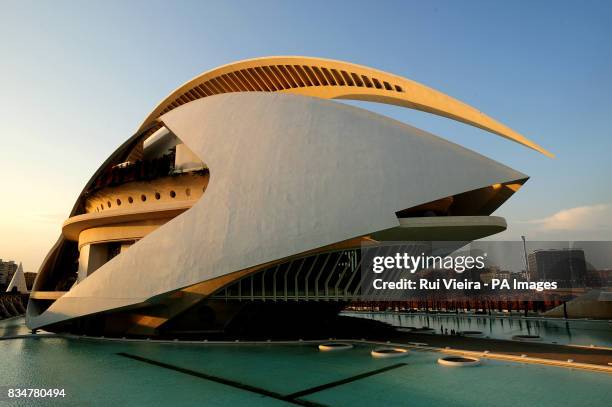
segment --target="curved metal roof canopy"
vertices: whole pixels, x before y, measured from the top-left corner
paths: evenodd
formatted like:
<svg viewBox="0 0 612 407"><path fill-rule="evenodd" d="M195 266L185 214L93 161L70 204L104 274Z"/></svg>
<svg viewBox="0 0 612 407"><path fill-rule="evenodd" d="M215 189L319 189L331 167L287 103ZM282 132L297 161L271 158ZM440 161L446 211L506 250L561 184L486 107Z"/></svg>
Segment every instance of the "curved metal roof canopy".
<svg viewBox="0 0 612 407"><path fill-rule="evenodd" d="M554 155L510 128L462 102L438 91L411 80L368 67L340 61L318 58L294 56L280 56L251 59L228 64L203 73L176 89L153 110L138 129L142 131L162 115L184 104L194 100L222 93L259 91L268 92L284 92L330 99L345 99L377 102L401 106L442 116L477 127L519 143L550 157Z"/></svg>

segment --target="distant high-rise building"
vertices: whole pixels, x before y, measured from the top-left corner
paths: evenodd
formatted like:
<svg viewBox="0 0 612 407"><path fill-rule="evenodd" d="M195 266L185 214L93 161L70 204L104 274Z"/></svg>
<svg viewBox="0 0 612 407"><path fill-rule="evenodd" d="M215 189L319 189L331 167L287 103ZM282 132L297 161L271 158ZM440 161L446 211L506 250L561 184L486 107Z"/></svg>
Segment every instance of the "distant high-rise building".
<svg viewBox="0 0 612 407"><path fill-rule="evenodd" d="M502 270L499 267L493 266L487 269L486 269L479 274L479 278L482 283L490 284L493 279L497 279L501 280L506 279L510 279L511 275L510 271Z"/></svg>
<svg viewBox="0 0 612 407"><path fill-rule="evenodd" d="M13 261L3 261L0 258L0 285L6 286L10 281L10 280L17 269L18 265Z"/></svg>
<svg viewBox="0 0 612 407"><path fill-rule="evenodd" d="M531 281L556 281L560 287L584 286L586 274L586 263L583 249L563 249L559 250L553 249L548 250L537 250L528 255L529 270L528 270Z"/></svg>

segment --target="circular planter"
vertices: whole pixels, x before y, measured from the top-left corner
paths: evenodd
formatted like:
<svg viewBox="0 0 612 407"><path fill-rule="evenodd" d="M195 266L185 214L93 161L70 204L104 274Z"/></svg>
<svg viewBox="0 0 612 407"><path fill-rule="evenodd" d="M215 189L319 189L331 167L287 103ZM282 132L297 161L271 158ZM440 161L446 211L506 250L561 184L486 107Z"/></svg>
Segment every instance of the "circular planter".
<svg viewBox="0 0 612 407"><path fill-rule="evenodd" d="M412 327L400 327L396 328L396 331L401 332L413 332L414 330L414 328Z"/></svg>
<svg viewBox="0 0 612 407"><path fill-rule="evenodd" d="M476 358L461 356L446 356L448 357L439 358L437 362L441 365L451 367L465 367L476 366L480 364L480 359Z"/></svg>
<svg viewBox="0 0 612 407"><path fill-rule="evenodd" d="M348 343L334 342L331 342L327 343L323 343L318 345L318 347L320 351L329 352L346 350L351 349L355 346L353 345Z"/></svg>
<svg viewBox="0 0 612 407"><path fill-rule="evenodd" d="M527 342L535 342L543 340L540 336L536 335L514 335L513 337L512 335L512 340Z"/></svg>
<svg viewBox="0 0 612 407"><path fill-rule="evenodd" d="M466 337L484 337L484 333L481 331L461 331L460 334Z"/></svg>
<svg viewBox="0 0 612 407"><path fill-rule="evenodd" d="M417 333L427 334L431 334L435 333L435 329L428 327L420 327L422 328L417 328L412 330L412 332Z"/></svg>
<svg viewBox="0 0 612 407"><path fill-rule="evenodd" d="M408 355L409 350L401 348L392 348L377 348L371 351L371 357L382 359L403 357Z"/></svg>

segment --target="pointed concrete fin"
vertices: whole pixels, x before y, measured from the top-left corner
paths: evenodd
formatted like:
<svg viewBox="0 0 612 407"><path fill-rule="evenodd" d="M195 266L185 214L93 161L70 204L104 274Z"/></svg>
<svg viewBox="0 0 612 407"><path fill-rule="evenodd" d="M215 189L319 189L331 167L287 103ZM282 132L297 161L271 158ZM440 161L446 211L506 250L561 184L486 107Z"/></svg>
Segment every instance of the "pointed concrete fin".
<svg viewBox="0 0 612 407"><path fill-rule="evenodd" d="M18 292L23 293L27 293L28 291L27 287L24 273L22 263L20 263L9 284L7 288L6 292L10 292L16 287Z"/></svg>

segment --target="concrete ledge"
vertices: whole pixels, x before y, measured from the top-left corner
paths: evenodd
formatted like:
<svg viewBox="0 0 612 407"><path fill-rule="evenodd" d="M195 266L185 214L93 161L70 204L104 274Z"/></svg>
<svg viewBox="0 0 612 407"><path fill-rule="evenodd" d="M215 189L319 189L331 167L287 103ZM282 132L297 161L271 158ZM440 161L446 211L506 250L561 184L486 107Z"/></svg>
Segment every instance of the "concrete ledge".
<svg viewBox="0 0 612 407"><path fill-rule="evenodd" d="M20 335L4 336L0 337L0 341L6 340L17 339L39 339L53 337L62 337L62 335L49 333L49 334L44 333L46 334L24 334Z"/></svg>
<svg viewBox="0 0 612 407"><path fill-rule="evenodd" d="M505 231L507 226L504 218L496 216L439 216L437 217L399 218L400 226L371 234L373 238L379 240L394 240L398 241L407 240L438 241L471 241Z"/></svg>
<svg viewBox="0 0 612 407"><path fill-rule="evenodd" d="M526 355L518 356L500 353L493 353L485 350L481 351L471 351L458 349L444 348L403 343L348 339L334 339L333 341L356 344L364 344L389 347L394 347L432 352L476 358L509 361L519 363L525 363L567 368L584 370L596 372L612 374L612 366L600 365L585 363L556 360L531 357ZM330 342L331 339L286 341L242 341L238 340L228 341L213 341L203 340L199 341L187 340L183 341L175 340L156 340L144 339L110 338L101 337L81 336L69 334L59 334L54 336L62 337L69 339L114 342L125 342L190 345L291 345L318 344Z"/></svg>

